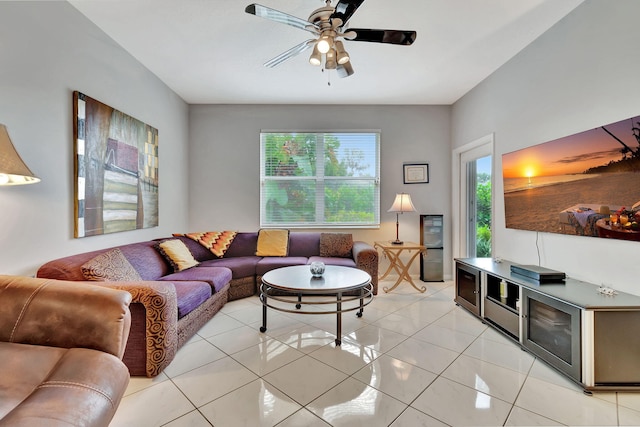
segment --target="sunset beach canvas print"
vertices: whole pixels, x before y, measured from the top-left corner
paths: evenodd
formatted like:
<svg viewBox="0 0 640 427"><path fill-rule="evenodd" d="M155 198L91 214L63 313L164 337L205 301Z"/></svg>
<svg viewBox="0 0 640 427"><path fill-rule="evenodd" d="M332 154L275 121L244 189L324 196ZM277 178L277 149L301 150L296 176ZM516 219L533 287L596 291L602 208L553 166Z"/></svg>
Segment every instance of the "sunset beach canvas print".
<svg viewBox="0 0 640 427"><path fill-rule="evenodd" d="M640 241L640 115L628 119L503 155L502 159L506 228Z"/></svg>

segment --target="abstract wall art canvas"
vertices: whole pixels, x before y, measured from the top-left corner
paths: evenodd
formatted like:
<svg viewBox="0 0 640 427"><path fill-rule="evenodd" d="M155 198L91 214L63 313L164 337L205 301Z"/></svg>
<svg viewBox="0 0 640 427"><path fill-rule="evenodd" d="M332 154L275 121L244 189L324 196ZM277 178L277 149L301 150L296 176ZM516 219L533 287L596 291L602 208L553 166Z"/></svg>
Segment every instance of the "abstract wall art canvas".
<svg viewBox="0 0 640 427"><path fill-rule="evenodd" d="M74 164L75 174L75 234L76 238L158 226L158 133L157 129L94 99L76 90L73 94L73 105L75 160Z"/></svg>
<svg viewBox="0 0 640 427"><path fill-rule="evenodd" d="M606 238L640 241L640 116L637 116L503 155L502 161L506 228Z"/></svg>

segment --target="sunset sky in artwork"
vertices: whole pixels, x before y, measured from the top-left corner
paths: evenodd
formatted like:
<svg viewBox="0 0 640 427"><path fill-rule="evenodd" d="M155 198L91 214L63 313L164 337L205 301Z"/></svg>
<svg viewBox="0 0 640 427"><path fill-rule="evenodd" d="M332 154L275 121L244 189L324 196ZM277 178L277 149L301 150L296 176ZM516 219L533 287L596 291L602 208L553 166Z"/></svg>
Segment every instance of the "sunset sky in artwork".
<svg viewBox="0 0 640 427"><path fill-rule="evenodd" d="M602 127L594 129L513 152L504 154L502 158L503 178L512 178L562 175L583 173L587 168L607 164L612 160L616 161L623 158L620 150L624 148L622 144L604 131ZM634 150L638 149L638 142L632 132L632 125L640 128L640 116L603 126Z"/></svg>

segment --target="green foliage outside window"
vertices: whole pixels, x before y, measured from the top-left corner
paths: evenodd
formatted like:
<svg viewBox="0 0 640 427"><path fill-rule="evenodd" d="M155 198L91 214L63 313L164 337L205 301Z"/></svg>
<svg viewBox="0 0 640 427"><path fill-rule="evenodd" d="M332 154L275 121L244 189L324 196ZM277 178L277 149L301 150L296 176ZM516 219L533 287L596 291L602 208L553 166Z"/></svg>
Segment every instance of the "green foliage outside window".
<svg viewBox="0 0 640 427"><path fill-rule="evenodd" d="M491 257L491 179L490 174L480 173L477 178L476 194L477 206L476 225L477 223L476 238L476 256L481 257Z"/></svg>
<svg viewBox="0 0 640 427"><path fill-rule="evenodd" d="M304 226L341 225L374 225L378 220L378 201L377 168L377 134L281 133L262 133L263 152L262 201L262 225ZM321 148L322 160L317 161Z"/></svg>

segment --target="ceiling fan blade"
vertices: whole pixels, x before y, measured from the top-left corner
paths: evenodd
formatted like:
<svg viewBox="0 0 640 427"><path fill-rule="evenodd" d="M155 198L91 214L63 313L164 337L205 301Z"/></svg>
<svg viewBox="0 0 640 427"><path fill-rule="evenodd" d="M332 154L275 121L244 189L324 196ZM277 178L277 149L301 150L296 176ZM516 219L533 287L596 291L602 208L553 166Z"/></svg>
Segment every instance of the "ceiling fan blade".
<svg viewBox="0 0 640 427"><path fill-rule="evenodd" d="M349 28L349 32L355 32L356 36L353 38L348 38L349 40L358 41L384 43L403 45L411 45L415 40L418 34L414 31L387 30L373 29L367 29Z"/></svg>
<svg viewBox="0 0 640 427"><path fill-rule="evenodd" d="M319 33L319 27L315 24L301 18L296 17L277 10L254 3L249 5L245 9L246 13L250 14L270 20L304 30L317 34Z"/></svg>
<svg viewBox="0 0 640 427"><path fill-rule="evenodd" d="M348 77L354 74L354 70L352 66L350 61L349 61L344 64L338 64L336 70L338 77L343 78Z"/></svg>
<svg viewBox="0 0 640 427"><path fill-rule="evenodd" d="M338 18L343 22L341 26L346 24L351 17L364 1L365 0L340 0L335 7L335 12L331 15L331 19Z"/></svg>
<svg viewBox="0 0 640 427"><path fill-rule="evenodd" d="M314 39L309 39L297 45L264 63L264 67L272 68L278 65L288 59L298 55L311 47L317 41Z"/></svg>

